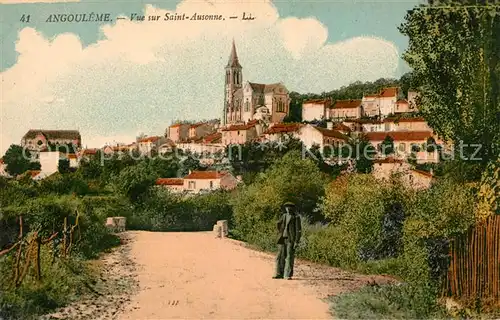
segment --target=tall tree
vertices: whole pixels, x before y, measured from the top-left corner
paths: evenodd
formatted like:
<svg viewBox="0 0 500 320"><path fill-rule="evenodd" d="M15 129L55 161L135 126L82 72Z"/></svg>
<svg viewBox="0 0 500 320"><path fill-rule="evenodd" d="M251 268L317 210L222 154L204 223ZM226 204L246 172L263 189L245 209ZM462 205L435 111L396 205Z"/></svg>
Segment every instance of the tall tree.
<svg viewBox="0 0 500 320"><path fill-rule="evenodd" d="M500 6L489 5L484 1L450 0L448 1L434 1L408 12L400 29L403 34L409 37L409 46L403 57L413 69L413 79L422 94L418 102L420 110L430 125L441 138L460 146L462 141L464 146L475 144L482 145L478 153L476 146L464 147L462 152L468 160L473 155L481 160L473 163L483 169L489 161L496 157L495 148L499 144L500 138L499 122L500 116Z"/></svg>
<svg viewBox="0 0 500 320"><path fill-rule="evenodd" d="M31 160L32 155L31 155L30 151L18 145L12 144L6 152L3 158L6 165L6 170L10 175L15 176L23 173L28 170L35 170L40 169L40 164Z"/></svg>

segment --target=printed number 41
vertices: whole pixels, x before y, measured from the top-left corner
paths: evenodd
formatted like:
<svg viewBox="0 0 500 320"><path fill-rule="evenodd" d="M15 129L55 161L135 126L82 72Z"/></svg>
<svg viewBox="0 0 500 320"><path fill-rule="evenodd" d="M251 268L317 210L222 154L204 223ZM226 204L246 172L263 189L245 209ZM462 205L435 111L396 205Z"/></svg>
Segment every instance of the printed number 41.
<svg viewBox="0 0 500 320"><path fill-rule="evenodd" d="M28 23L30 22L30 15L27 15L23 14L20 20L21 22Z"/></svg>

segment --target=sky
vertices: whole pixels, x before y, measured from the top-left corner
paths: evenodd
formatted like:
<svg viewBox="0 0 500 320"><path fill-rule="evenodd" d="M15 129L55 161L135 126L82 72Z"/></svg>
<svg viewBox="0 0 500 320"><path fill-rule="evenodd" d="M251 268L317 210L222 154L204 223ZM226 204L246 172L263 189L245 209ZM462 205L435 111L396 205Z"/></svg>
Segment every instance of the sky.
<svg viewBox="0 0 500 320"><path fill-rule="evenodd" d="M0 77L1 83L0 156L12 143L19 144L24 133L30 129L78 129L81 133L84 147L99 147L108 143L132 143L138 134L162 135L173 120L194 120L220 118L224 99L224 70L234 38L240 63L243 67L243 81L266 83L282 82L290 91L319 93L332 90L356 81L373 81L382 77L399 77L410 69L400 57L407 46L407 39L396 29L404 20L405 12L422 2L415 0L328 1L322 0L192 0L170 1L122 0L107 1L77 0L66 1L50 0L0 0ZM49 22L51 14L78 14L110 14L110 22ZM165 13L219 14L228 19L219 21L163 21ZM132 14L162 16L161 21L129 21ZM240 20L243 13L254 16L255 20ZM228 16L239 16L234 21Z"/></svg>

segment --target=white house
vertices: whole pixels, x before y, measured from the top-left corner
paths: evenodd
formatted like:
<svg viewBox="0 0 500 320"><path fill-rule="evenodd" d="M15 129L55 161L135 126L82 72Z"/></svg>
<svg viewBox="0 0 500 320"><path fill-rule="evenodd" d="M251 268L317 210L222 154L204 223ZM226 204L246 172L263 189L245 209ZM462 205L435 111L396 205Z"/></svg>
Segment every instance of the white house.
<svg viewBox="0 0 500 320"><path fill-rule="evenodd" d="M58 172L59 160L61 159L65 159L65 157L61 152L57 151L43 151L39 153L39 160L41 167L41 173L46 174L51 174L57 172Z"/></svg>
<svg viewBox="0 0 500 320"><path fill-rule="evenodd" d="M312 100L307 100L302 103L302 121L311 121L324 119L329 118L329 111L332 101L331 99L310 99Z"/></svg>
<svg viewBox="0 0 500 320"><path fill-rule="evenodd" d="M287 136L294 136L299 130L304 125L300 123L278 123L280 124L275 124L268 129L264 132L262 137L264 141L269 141L274 142L279 141Z"/></svg>
<svg viewBox="0 0 500 320"><path fill-rule="evenodd" d="M331 119L343 119L341 120L350 119L359 119L362 115L362 100L354 100L337 100L334 105L330 108L329 117Z"/></svg>
<svg viewBox="0 0 500 320"><path fill-rule="evenodd" d="M230 172L224 171L191 171L188 175L184 177L184 190L194 193L200 193L198 192L220 189L230 190L236 188L239 182Z"/></svg>
<svg viewBox="0 0 500 320"><path fill-rule="evenodd" d="M364 95L362 99L363 111L365 116L373 117L375 116L386 117L391 114L395 113L397 103L400 90L398 87L389 87L383 89L377 94Z"/></svg>
<svg viewBox="0 0 500 320"><path fill-rule="evenodd" d="M387 158L375 160L372 173L376 179L384 181L390 179L392 175L399 174L402 180L406 185L416 189L428 189L433 181L433 174L428 172L412 169L408 163L402 160L391 157L387 157Z"/></svg>
<svg viewBox="0 0 500 320"><path fill-rule="evenodd" d="M393 139L394 149L395 153L399 154L404 157L406 157L412 153L412 145L419 146L420 149L424 143L426 143L429 138L434 138L433 132L427 131L390 131L388 132L367 132L366 136L372 145L376 147L382 143L387 136L391 137Z"/></svg>
<svg viewBox="0 0 500 320"><path fill-rule="evenodd" d="M182 193L184 190L184 180L181 178L159 178L158 180L157 178L155 185L157 186L166 188L170 190L171 192L176 193Z"/></svg>
<svg viewBox="0 0 500 320"><path fill-rule="evenodd" d="M11 176L7 173L6 168L7 165L4 163L3 159L0 159L0 176L6 177L10 177Z"/></svg>
<svg viewBox="0 0 500 320"><path fill-rule="evenodd" d="M310 148L314 145L318 145L321 151L326 146L330 146L335 147L343 144L348 141L348 137L341 133L335 130L327 129L308 124L301 127L294 135L303 142L305 147Z"/></svg>

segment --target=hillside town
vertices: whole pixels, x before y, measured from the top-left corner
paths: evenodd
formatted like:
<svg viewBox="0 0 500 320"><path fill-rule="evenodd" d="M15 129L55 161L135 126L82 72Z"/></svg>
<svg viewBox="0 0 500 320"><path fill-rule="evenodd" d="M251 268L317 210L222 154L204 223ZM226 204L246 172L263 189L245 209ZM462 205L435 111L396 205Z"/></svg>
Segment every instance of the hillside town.
<svg viewBox="0 0 500 320"><path fill-rule="evenodd" d="M500 7L488 1L430 1L426 3L377 3L375 11L372 4L327 2L324 6L286 2L185 1L175 4L108 4L110 15L119 14L115 22L97 24L91 33L86 24L64 23L57 31L36 23L28 27L29 13L19 21L11 20L1 60L3 125L7 125L0 142L0 200L0 319L396 319L500 319L500 56ZM190 28L171 27L177 22L159 23L172 12L231 13L231 7L244 15L241 23L236 15L220 21L180 21ZM129 22L123 12L144 7L144 16ZM21 5L4 7L15 18ZM100 4L80 3L94 14ZM72 5L50 4L56 12ZM29 4L43 12L45 5ZM309 16L294 16L300 10Z"/></svg>
<svg viewBox="0 0 500 320"><path fill-rule="evenodd" d="M423 118L419 116L417 102L418 92L409 91L405 97L399 87L382 88L379 92L363 94L362 99L341 100L323 99L309 99L302 102L302 122L284 122L290 111L290 95L283 83L262 84L244 80L242 69L237 53L235 42L233 41L228 61L225 67L225 93L221 119L198 122L194 121L178 121L167 127L163 135L153 136L142 136L127 144L105 145L98 149L85 148L78 130L57 130L31 129L21 138L21 146L33 152L35 160L40 162L41 170L31 170L29 174L37 181L58 171L58 159L67 159L71 168L76 168L83 159L100 151L105 155L127 152L141 155L162 154L178 150L198 155L201 164L212 165L217 161L213 154L224 154L228 146L242 145L255 142L261 144L281 142L291 137L300 140L306 148L318 147L322 151L328 148L337 148L362 135L378 150L374 160L375 164L373 174L380 179L386 179L395 172L402 172L417 188L427 188L432 180L432 173L414 169L407 161L410 156L414 157L417 163L437 163L439 159L437 151L427 152L426 144L443 144ZM228 172L194 172L182 178L159 178L156 184L177 192L182 191L197 192L222 188L234 188L241 177L234 177ZM386 156L379 148L386 138L393 143L394 152ZM8 177L3 160L0 167L0 174ZM58 146L70 146L64 150Z"/></svg>

